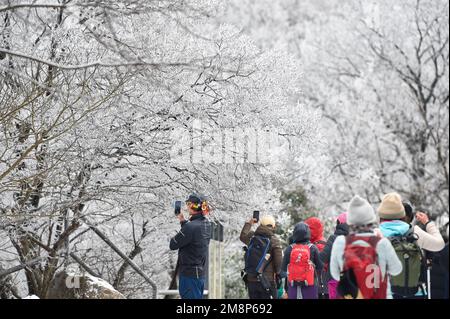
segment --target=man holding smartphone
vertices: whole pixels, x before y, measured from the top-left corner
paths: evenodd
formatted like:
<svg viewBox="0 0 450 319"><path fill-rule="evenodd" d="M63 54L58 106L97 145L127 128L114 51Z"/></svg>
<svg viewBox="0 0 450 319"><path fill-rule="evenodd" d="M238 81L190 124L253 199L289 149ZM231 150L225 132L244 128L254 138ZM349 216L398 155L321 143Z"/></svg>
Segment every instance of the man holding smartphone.
<svg viewBox="0 0 450 319"><path fill-rule="evenodd" d="M255 211L252 219L246 222L241 232L240 239L247 247L246 252L246 283L250 299L277 299L277 288L279 288L281 278L280 276L282 260L282 251L281 242L274 233L276 225L275 220L273 216L264 216L259 220L259 212ZM255 263L251 263L252 256L257 256L255 262L261 265L259 269L251 266ZM252 226L259 222L260 224L255 231L251 230ZM265 259L260 263L260 258ZM257 252L260 248L263 252Z"/></svg>
<svg viewBox="0 0 450 319"><path fill-rule="evenodd" d="M200 196L193 194L186 200L186 204L190 217L186 220L180 209L180 203L176 203L175 208L175 213L181 224L181 230L170 240L170 250L179 250L178 256L179 264L179 291L182 299L203 299L203 294L207 271L206 264L208 256L209 244L211 236L211 224L205 216L208 212L208 208L207 201Z"/></svg>

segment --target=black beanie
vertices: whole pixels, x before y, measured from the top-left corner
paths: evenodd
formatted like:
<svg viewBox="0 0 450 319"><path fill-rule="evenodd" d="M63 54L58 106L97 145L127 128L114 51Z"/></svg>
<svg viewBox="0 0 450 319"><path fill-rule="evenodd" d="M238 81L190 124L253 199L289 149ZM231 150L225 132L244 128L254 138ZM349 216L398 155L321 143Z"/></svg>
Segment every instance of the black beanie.
<svg viewBox="0 0 450 319"><path fill-rule="evenodd" d="M403 204L405 211L406 216L411 222L414 219L413 208L411 204L406 202L403 202Z"/></svg>

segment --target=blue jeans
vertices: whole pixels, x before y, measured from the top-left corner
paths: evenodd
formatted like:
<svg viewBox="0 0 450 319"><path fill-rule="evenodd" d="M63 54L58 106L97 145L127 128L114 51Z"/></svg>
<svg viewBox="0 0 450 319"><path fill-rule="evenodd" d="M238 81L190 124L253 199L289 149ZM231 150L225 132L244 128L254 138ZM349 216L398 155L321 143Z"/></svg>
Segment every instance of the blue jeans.
<svg viewBox="0 0 450 319"><path fill-rule="evenodd" d="M204 288L205 282L205 278L200 278L180 276L179 279L179 292L182 299L203 299Z"/></svg>

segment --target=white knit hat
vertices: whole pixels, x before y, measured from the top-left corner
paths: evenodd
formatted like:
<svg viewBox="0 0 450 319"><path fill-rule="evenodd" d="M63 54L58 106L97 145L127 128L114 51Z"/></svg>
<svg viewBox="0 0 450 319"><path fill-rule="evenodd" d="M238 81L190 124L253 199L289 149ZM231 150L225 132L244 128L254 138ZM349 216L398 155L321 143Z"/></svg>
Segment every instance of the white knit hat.
<svg viewBox="0 0 450 319"><path fill-rule="evenodd" d="M349 225L353 225L357 226L368 225L376 222L377 218L374 209L368 201L364 199L359 196L355 196L351 201L349 207L347 221Z"/></svg>

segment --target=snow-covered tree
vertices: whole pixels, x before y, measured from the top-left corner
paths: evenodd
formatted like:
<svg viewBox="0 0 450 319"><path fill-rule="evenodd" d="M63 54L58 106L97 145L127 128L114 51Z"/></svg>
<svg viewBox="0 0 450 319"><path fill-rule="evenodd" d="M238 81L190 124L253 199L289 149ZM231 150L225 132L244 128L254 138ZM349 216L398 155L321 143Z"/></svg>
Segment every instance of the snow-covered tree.
<svg viewBox="0 0 450 319"><path fill-rule="evenodd" d="M142 278L130 271L130 267L90 230L89 224L96 225L123 251L163 288L169 284L169 274L175 263L174 254L168 252L168 241L178 227L172 214L171 202L195 190L209 196L213 210L212 218L232 229L239 228L246 216L244 211L260 204L287 172L279 161L296 160L300 162L306 147L312 142L318 117L291 98L300 87L290 85L297 82L300 75L297 62L281 51L261 51L236 28L225 25L217 27L214 16L221 4L202 1L160 1L144 2L79 0L24 4L8 1L0 7L3 22L0 52L2 103L0 118L2 132L0 173L2 249L8 256L7 265L30 264L17 281L23 292L26 281L27 293L45 298L52 280L60 269L78 267L77 260L130 297L151 297L150 292ZM231 148L224 147L224 157L219 161L197 161L190 157L178 159L173 148L180 145L188 152L214 149L213 132L233 131ZM273 148L263 149L266 162L250 161L248 141L243 128L254 129L273 137ZM177 141L178 132L196 131L195 122L201 122L201 141L195 133Z"/></svg>
<svg viewBox="0 0 450 319"><path fill-rule="evenodd" d="M300 81L306 104L321 110L323 115L324 139L328 145L328 175L314 196L321 208L336 204L341 207L355 192L364 195L376 204L384 192L397 191L416 205L436 216L448 216L448 3L444 1L398 1L394 4L388 1L369 2L365 1L289 1L266 3L248 0L232 2L228 10L240 7L227 18L234 21L243 20L246 32L261 38L260 45L265 48L280 46L286 47L301 60L304 74Z"/></svg>

